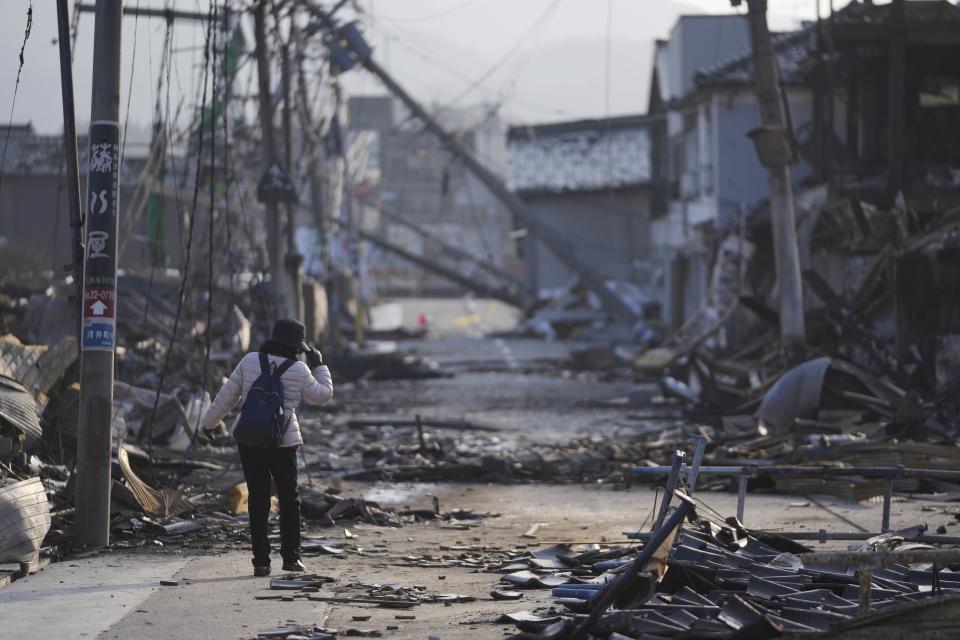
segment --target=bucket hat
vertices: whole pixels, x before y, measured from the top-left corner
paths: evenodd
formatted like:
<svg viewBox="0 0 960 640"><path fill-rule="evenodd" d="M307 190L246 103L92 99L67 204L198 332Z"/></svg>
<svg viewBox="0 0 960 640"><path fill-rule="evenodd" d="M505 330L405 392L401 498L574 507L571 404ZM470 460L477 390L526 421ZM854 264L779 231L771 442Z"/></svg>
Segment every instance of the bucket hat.
<svg viewBox="0 0 960 640"><path fill-rule="evenodd" d="M293 348L299 351L309 351L309 347L305 341L306 332L304 324L296 320L290 319L282 319L276 321L273 326L270 341Z"/></svg>

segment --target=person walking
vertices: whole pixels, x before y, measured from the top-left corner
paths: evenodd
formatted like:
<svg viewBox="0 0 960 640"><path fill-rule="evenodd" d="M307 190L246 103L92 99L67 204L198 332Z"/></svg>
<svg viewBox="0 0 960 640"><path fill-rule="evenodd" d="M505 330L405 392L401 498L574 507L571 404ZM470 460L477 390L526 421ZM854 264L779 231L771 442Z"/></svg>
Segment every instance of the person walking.
<svg viewBox="0 0 960 640"><path fill-rule="evenodd" d="M249 524L252 541L254 576L270 575L270 549L268 530L272 479L275 484L279 503L283 571L305 571L300 556L300 506L297 475L297 449L304 444L295 410L302 401L321 406L333 397L331 374L318 350L305 343L305 325L295 320L276 320L270 337L257 351L246 354L237 365L201 419L201 425L206 433L216 429L226 415L242 402L242 409L230 430L237 442L242 468L248 491ZM306 364L296 358L301 353L305 354Z"/></svg>

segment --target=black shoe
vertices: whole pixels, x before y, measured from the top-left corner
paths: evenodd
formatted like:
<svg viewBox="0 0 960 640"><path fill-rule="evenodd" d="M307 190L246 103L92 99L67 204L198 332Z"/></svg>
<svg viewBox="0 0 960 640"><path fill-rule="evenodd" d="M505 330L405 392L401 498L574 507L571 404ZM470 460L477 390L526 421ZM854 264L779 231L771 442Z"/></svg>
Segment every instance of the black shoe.
<svg viewBox="0 0 960 640"><path fill-rule="evenodd" d="M306 569L302 561L298 560L292 561L285 561L283 565L283 571L290 572L304 572Z"/></svg>
<svg viewBox="0 0 960 640"><path fill-rule="evenodd" d="M270 575L270 566L255 566L254 569L254 577L265 577Z"/></svg>

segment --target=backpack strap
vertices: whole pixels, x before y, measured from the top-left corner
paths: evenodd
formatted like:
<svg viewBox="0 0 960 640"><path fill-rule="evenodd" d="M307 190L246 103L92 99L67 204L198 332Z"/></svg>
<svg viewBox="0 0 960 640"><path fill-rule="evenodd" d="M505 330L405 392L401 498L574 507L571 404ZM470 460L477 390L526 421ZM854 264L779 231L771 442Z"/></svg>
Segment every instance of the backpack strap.
<svg viewBox="0 0 960 640"><path fill-rule="evenodd" d="M294 365L298 361L295 359L287 359L277 367L273 374L279 377L281 376Z"/></svg>
<svg viewBox="0 0 960 640"><path fill-rule="evenodd" d="M259 360L261 371L261 375L270 375L270 371L269 360L268 356L265 352L261 351L259 354Z"/></svg>

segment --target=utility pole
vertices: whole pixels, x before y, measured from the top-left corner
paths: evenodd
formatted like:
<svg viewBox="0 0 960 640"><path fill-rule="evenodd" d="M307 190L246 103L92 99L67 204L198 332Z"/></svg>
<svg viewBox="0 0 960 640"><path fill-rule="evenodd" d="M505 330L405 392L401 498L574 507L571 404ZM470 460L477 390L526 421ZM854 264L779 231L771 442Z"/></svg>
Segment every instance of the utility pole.
<svg viewBox="0 0 960 640"><path fill-rule="evenodd" d="M118 223L120 63L122 0L98 0L96 4L87 192L86 247L84 266L79 415L75 496L76 514L74 546L78 548L102 547L109 543L111 471L111 435L116 324L117 237Z"/></svg>
<svg viewBox="0 0 960 640"><path fill-rule="evenodd" d="M410 262L424 269L456 283L478 295L493 298L518 308L523 308L524 300L518 293L515 288L493 286L485 284L477 279L466 276L460 270L445 266L435 261L426 258L399 245L393 243L379 235L360 228L349 229L349 223L335 222L339 226L347 226L348 233L358 239L365 240Z"/></svg>
<svg viewBox="0 0 960 640"><path fill-rule="evenodd" d="M325 42L338 63L352 64L358 62L381 81L441 142L453 154L521 221L553 252L560 262L577 275L581 282L597 296L609 314L625 322L633 323L641 319L638 312L610 289L601 275L577 255L574 245L555 229L543 223L530 207L517 195L506 188L501 179L481 163L459 138L450 133L434 118L385 70L373 59L371 51L354 25L350 23L338 27L330 12L325 11L315 4L303 3L319 22L306 30L312 32L324 30L329 34Z"/></svg>
<svg viewBox="0 0 960 640"><path fill-rule="evenodd" d="M779 315L781 342L784 354L789 364L797 364L805 358L805 326L802 285L790 170L793 154L785 124L784 99L780 89L777 63L772 47L766 15L767 0L747 0L755 84L762 126L749 133L755 144L760 161L768 169L769 203L774 244L776 273L779 291ZM741 0L731 0L734 6L739 5Z"/></svg>
<svg viewBox="0 0 960 640"><path fill-rule="evenodd" d="M258 79L259 114L262 136L262 151L264 168L268 169L278 162L273 127L273 108L270 89L270 71L267 48L265 7L267 0L258 0L253 9ZM268 256L270 263L272 312L276 318L291 318L296 310L291 307L285 284L284 251L280 226L279 208L277 203L269 201L264 203L266 210Z"/></svg>
<svg viewBox="0 0 960 640"><path fill-rule="evenodd" d="M529 227L530 231L546 245L566 267L578 276L585 286L595 293L609 313L627 322L636 322L640 317L622 299L608 288L604 279L578 256L574 245L553 228L542 223L539 218L521 198L506 188L501 180L481 163L460 139L450 134L382 68L371 57L363 62L365 68L379 78L390 91L400 99L451 152L455 154L474 175L520 220Z"/></svg>
<svg viewBox="0 0 960 640"><path fill-rule="evenodd" d="M295 240L296 220L296 206L292 203L286 203L286 252L285 265L287 269L289 281L292 289L291 294L292 309L295 313L294 318L304 321L303 276L302 271L303 257L297 249ZM285 141L285 164L288 171L292 171L293 163L292 110L292 91L290 49L290 43L296 35L295 17L292 11L289 17L290 25L287 41L281 44L281 79L283 95L283 106L282 117ZM279 32L279 10L276 14L277 26Z"/></svg>
<svg viewBox="0 0 960 640"><path fill-rule="evenodd" d="M77 314L77 337L81 338L84 257L83 238L83 220L81 208L74 93L70 44L70 18L66 0L57 0L58 32L64 130L63 128L65 169L67 178L67 198L70 218L72 253L72 272L75 290L73 306Z"/></svg>

